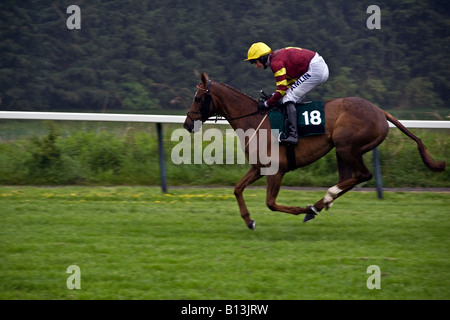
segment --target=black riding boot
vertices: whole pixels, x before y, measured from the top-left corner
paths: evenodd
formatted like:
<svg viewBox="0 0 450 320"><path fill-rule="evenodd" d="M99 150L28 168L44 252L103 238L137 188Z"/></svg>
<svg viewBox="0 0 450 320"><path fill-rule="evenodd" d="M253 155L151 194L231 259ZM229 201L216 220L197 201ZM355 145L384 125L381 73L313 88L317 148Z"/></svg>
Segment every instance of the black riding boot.
<svg viewBox="0 0 450 320"><path fill-rule="evenodd" d="M297 144L298 140L297 121L297 112L296 108L295 103L291 102L287 102L285 106L286 106L287 120L287 128L288 130L287 137L283 139L280 135L280 137L279 141L282 143L293 144Z"/></svg>

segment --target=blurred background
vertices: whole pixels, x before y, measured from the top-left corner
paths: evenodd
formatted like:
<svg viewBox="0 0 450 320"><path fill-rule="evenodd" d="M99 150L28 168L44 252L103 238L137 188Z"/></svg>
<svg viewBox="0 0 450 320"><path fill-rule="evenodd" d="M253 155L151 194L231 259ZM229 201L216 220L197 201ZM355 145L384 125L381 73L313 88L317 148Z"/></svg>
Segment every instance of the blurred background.
<svg viewBox="0 0 450 320"><path fill-rule="evenodd" d="M184 115L190 105L202 72L207 72L212 80L227 83L257 99L261 89L270 94L275 88L275 80L270 70L262 71L243 61L251 44L260 41L267 43L273 50L288 46L302 47L321 53L330 68L330 79L310 95L310 99L319 100L347 96L360 96L373 102L400 119L449 120L450 21L448 1L383 1L315 0L293 1L253 0L211 1L181 0L151 1L119 0L21 1L3 0L0 4L0 110L173 114ZM40 121L0 120L0 168L0 183L18 184L35 183L158 183L156 159L148 160L157 152L153 126L141 124L74 123L64 122L49 124ZM449 130L417 130L415 134L430 135L425 142L437 159L448 158ZM411 161L411 170L422 165L412 142L389 141L395 152L406 157L403 161ZM328 179L320 183L327 185L335 182L335 159L325 160L318 163L304 183L317 184L318 169L323 168ZM217 169L202 166L192 179L201 175L206 183L235 183L246 170L241 165L235 175L228 174L230 181L209 172ZM70 15L65 11L72 4L81 8L81 30L69 30L65 24ZM365 12L370 5L377 5L381 10L381 29L368 29L365 22L372 14ZM169 169L169 182L178 183L183 177L189 181L185 171L180 166ZM434 180L424 172L423 184L449 185L439 176ZM165 140L169 138L174 126L165 126ZM411 152L399 151L402 145L413 148ZM171 146L169 141L166 145L168 155ZM32 140L31 135L43 135ZM297 176L292 183L298 185Z"/></svg>
<svg viewBox="0 0 450 320"><path fill-rule="evenodd" d="M312 95L312 99L326 99L345 96L361 96L387 109L416 110L416 114L435 112L434 117L445 116L449 112L450 28L449 9L447 1L374 1L324 0L283 1L264 0L202 1L191 0L143 1L124 0L116 1L85 0L55 1L11 1L3 0L0 5L0 110L70 111L166 113L183 114L189 105L201 72L208 72L212 79L229 84L252 96L258 97L260 88L270 93L274 90L275 81L270 71L261 72L243 61L251 44L260 41L265 42L273 49L289 46L299 46L319 52L330 66L330 80ZM81 30L70 30L66 27L67 7L74 4L81 8ZM366 22L371 14L365 12L372 3L381 8L381 29L367 29Z"/></svg>

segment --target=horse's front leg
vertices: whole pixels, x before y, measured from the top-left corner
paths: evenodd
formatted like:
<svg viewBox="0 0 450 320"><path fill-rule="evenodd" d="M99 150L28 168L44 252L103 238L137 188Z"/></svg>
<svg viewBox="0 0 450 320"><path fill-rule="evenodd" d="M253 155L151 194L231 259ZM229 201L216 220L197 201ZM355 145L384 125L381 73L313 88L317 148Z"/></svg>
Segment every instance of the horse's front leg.
<svg viewBox="0 0 450 320"><path fill-rule="evenodd" d="M280 189L282 179L285 173L283 172L279 172L274 175L267 176L267 192L266 203L269 209L273 211L279 211L288 213L296 215L304 213L310 213L310 207L304 208L292 206L286 206L280 205L276 203L276 199Z"/></svg>
<svg viewBox="0 0 450 320"><path fill-rule="evenodd" d="M254 220L250 218L250 214L249 213L243 197L243 191L248 185L261 178L262 176L259 168L252 166L244 176L235 186L234 193L238 203L240 211L241 216L244 220L249 229L255 230L256 226Z"/></svg>

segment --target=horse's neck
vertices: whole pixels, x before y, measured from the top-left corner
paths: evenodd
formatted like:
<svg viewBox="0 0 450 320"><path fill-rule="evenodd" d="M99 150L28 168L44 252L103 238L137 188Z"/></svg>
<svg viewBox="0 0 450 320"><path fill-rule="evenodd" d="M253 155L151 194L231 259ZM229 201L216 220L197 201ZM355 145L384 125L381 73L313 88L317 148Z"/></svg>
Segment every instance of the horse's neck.
<svg viewBox="0 0 450 320"><path fill-rule="evenodd" d="M257 114L252 115L256 110L255 100L236 90L220 84L221 88L220 92L217 92L218 103L220 108L219 113L227 119L232 119L229 122L233 129L243 129L244 131L251 128L256 129L263 116L257 113Z"/></svg>

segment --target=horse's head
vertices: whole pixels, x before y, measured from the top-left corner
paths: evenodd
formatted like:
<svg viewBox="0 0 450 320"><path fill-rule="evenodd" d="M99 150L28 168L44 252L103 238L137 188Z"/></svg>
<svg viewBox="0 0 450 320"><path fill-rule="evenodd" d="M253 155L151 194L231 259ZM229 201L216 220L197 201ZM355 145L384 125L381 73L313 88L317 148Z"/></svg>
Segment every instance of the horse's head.
<svg viewBox="0 0 450 320"><path fill-rule="evenodd" d="M184 128L186 128L189 132L193 132L194 126L194 122L197 121L205 122L213 113L213 103L212 98L210 93L211 81L206 73L202 73L201 78L202 83L196 87L199 89L196 92L191 106L187 114L184 124Z"/></svg>

